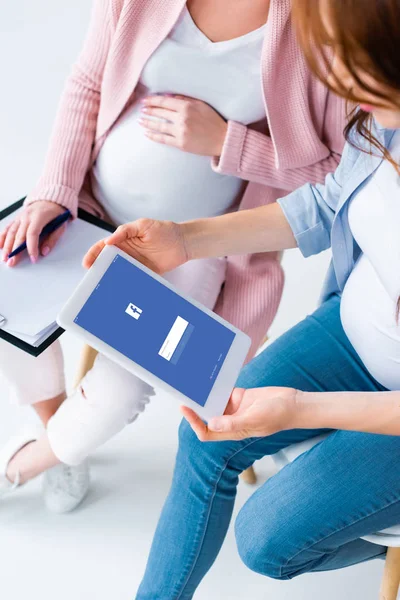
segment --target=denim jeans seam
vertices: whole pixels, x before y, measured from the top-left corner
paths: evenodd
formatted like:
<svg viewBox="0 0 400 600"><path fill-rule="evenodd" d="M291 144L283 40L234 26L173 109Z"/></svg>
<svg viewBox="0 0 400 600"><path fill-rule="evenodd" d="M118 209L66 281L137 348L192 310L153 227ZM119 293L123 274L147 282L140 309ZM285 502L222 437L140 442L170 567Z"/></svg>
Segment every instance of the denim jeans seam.
<svg viewBox="0 0 400 600"><path fill-rule="evenodd" d="M191 576L194 570L205 539L211 511L213 502L214 501L218 484L230 461L238 454L253 444L258 442L262 438L257 438L242 447L230 456L226 461L221 471L219 476L215 482L214 488L210 497L210 501L208 513L206 518L206 522L202 539L195 557L191 568L183 584L178 596L176 596L176 600L180 600L183 594Z"/></svg>
<svg viewBox="0 0 400 600"><path fill-rule="evenodd" d="M354 521L350 524L346 525L339 529L333 532L308 546L303 548L297 552L285 562L285 564L281 566L279 572L282 578L282 572L292 560L294 560L297 556L303 552L310 550L318 544L325 541L334 535L340 533L353 526L372 516L376 515L395 504L400 502L400 499L396 499L375 511L372 512L367 515L360 518ZM355 539L360 539L359 537Z"/></svg>

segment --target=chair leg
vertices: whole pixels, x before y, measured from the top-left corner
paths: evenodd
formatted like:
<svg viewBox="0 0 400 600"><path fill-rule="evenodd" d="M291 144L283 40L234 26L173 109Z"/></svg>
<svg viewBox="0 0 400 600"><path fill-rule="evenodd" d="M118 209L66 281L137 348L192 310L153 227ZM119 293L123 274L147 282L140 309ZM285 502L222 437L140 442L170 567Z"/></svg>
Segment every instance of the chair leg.
<svg viewBox="0 0 400 600"><path fill-rule="evenodd" d="M74 385L74 389L78 387L84 377L92 368L94 364L98 352L88 345L85 345L82 352L78 370L76 374Z"/></svg>
<svg viewBox="0 0 400 600"><path fill-rule="evenodd" d="M252 466L242 473L241 476L244 482L251 485L255 485L257 482L257 476L255 472L254 467Z"/></svg>
<svg viewBox="0 0 400 600"><path fill-rule="evenodd" d="M380 593L379 600L396 600L400 585L400 547L389 547L387 553Z"/></svg>

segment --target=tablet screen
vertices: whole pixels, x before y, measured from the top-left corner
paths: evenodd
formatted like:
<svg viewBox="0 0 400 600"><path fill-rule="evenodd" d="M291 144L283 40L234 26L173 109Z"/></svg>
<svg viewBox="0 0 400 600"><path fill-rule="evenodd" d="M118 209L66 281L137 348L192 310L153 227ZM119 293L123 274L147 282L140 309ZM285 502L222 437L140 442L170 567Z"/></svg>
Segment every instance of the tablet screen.
<svg viewBox="0 0 400 600"><path fill-rule="evenodd" d="M200 405L204 406L235 337L235 333L118 254L75 319L75 323L158 377Z"/></svg>

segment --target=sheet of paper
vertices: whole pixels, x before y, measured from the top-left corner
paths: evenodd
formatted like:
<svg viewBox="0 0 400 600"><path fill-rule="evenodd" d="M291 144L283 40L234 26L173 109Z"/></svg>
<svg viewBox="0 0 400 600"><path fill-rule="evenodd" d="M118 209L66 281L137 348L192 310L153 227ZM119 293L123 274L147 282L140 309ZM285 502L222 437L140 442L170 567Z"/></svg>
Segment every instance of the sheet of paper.
<svg viewBox="0 0 400 600"><path fill-rule="evenodd" d="M56 316L83 276L85 271L81 265L82 259L91 245L108 235L106 231L98 227L78 219L69 224L66 231L56 246L46 258L40 258L37 264L31 264L25 252L23 260L14 268L7 267L4 263L0 263L0 312L7 320L3 329L22 339L37 340L31 345L36 345L38 338L42 338L48 328L54 326ZM16 215L12 215L0 222L1 229Z"/></svg>
<svg viewBox="0 0 400 600"><path fill-rule="evenodd" d="M43 342L54 332L58 329L57 323L53 323L48 327L44 330L35 336L31 336L19 333L14 333L19 339L25 342L34 347L38 347Z"/></svg>

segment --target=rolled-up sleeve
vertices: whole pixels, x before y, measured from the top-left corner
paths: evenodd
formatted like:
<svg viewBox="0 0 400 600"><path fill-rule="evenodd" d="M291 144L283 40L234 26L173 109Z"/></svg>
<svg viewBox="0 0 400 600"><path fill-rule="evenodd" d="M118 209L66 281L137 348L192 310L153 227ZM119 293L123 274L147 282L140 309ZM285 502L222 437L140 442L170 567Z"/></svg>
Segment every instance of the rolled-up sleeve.
<svg viewBox="0 0 400 600"><path fill-rule="evenodd" d="M327 176L324 185L306 185L278 201L293 232L300 250L305 257L317 254L330 247L331 243L331 230L337 207L341 198L343 177L345 168L347 169L349 162L349 145L346 145L342 159L335 173Z"/></svg>

